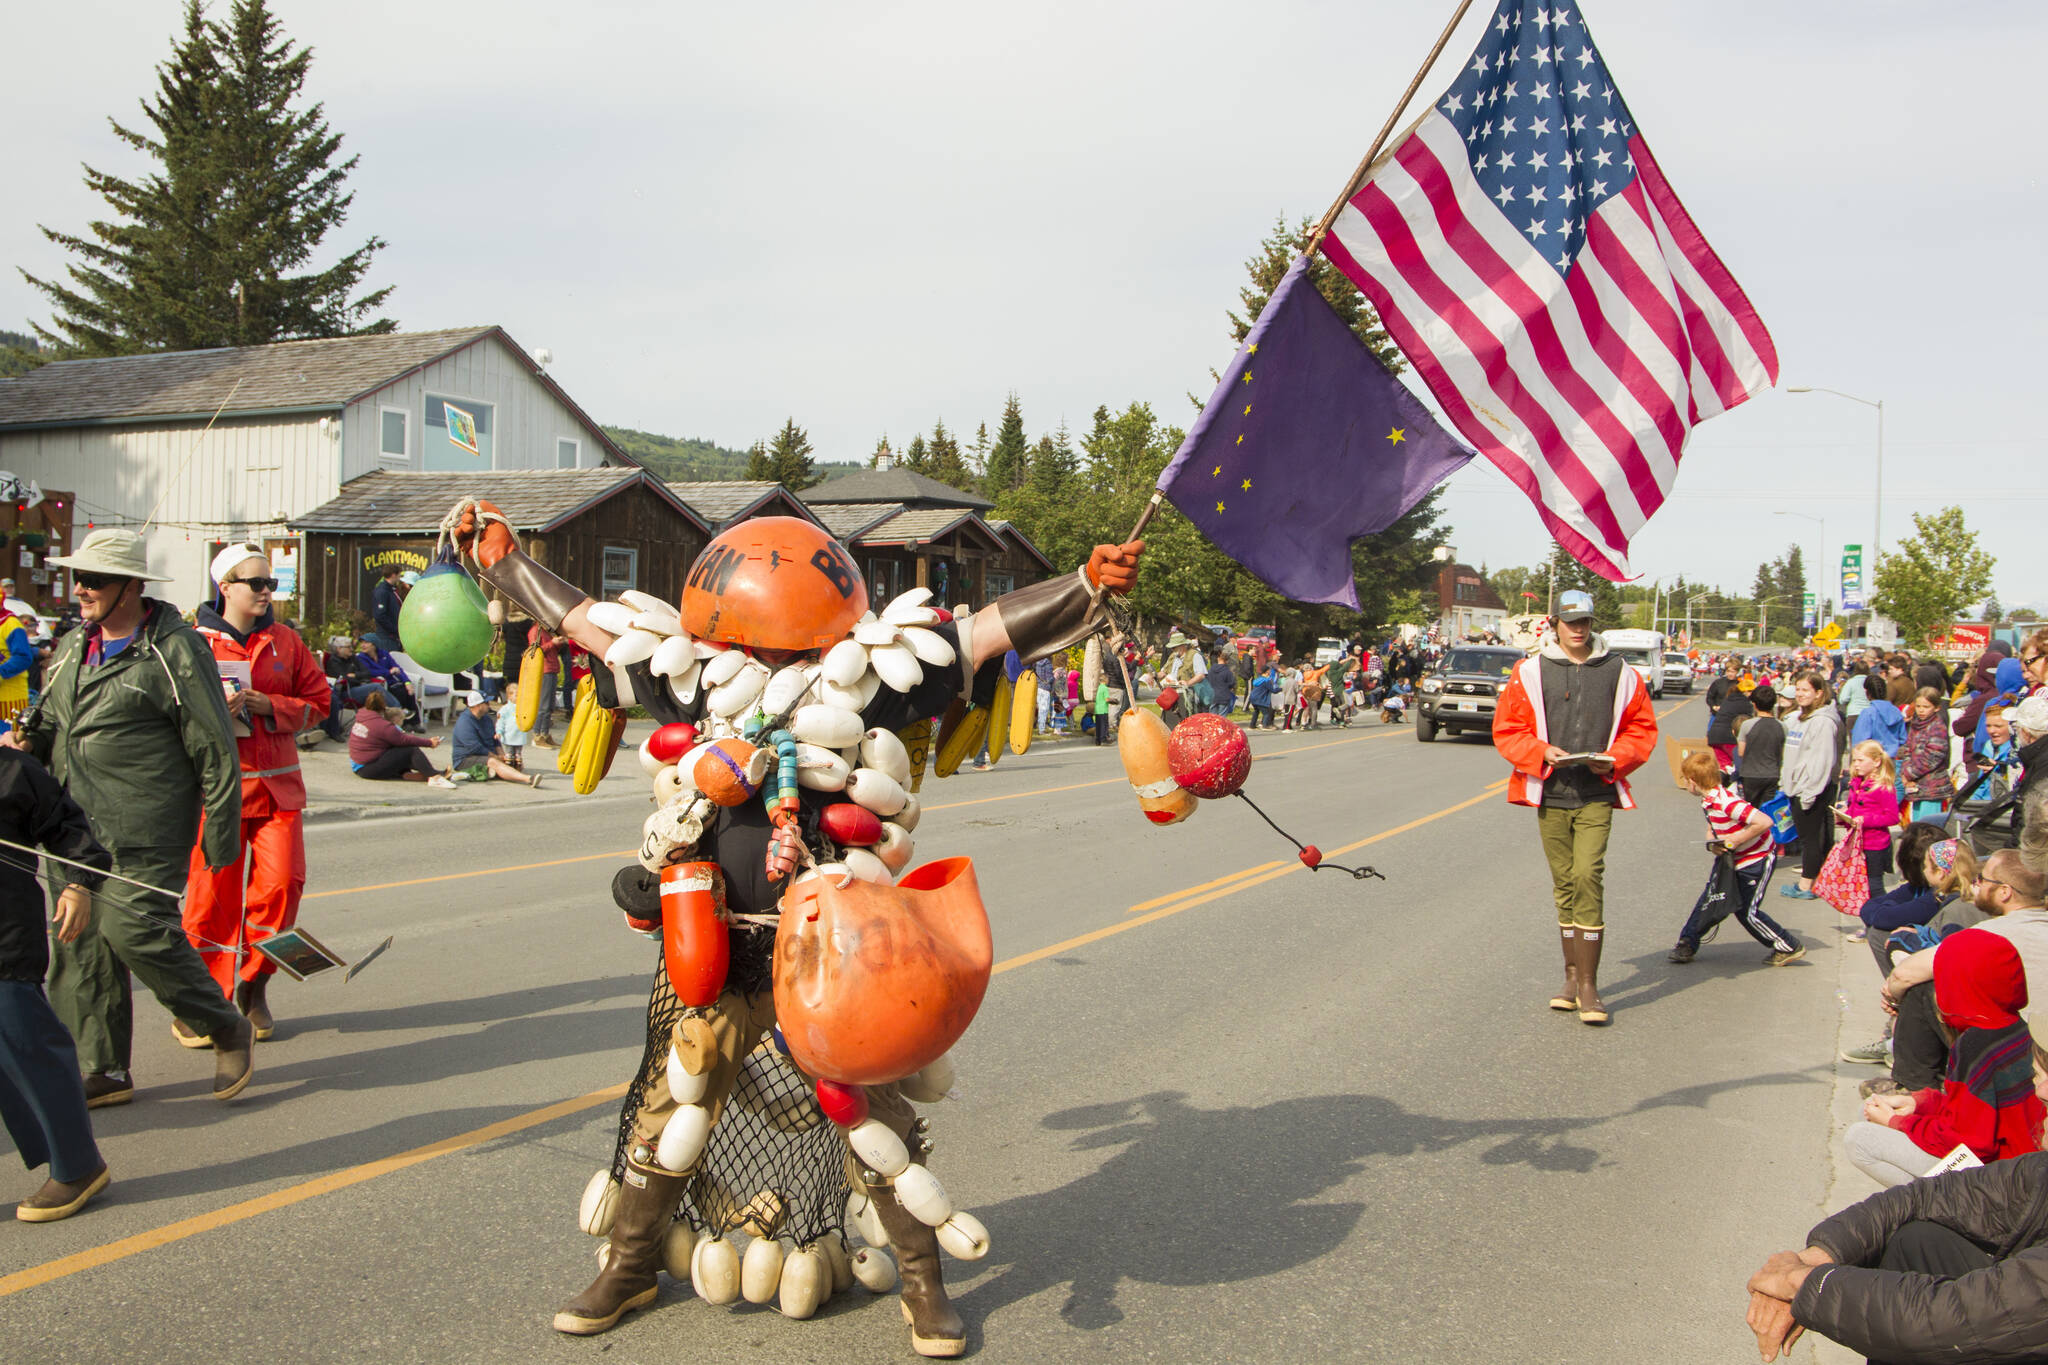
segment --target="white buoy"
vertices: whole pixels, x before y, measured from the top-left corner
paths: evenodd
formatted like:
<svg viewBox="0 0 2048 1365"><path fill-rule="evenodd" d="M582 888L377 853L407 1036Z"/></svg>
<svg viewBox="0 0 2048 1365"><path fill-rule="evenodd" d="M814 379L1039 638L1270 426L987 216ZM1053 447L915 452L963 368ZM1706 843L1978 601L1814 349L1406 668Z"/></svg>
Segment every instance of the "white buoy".
<svg viewBox="0 0 2048 1365"><path fill-rule="evenodd" d="M865 732L860 743L860 754L864 766L883 772L900 784L908 782L910 777L910 761L908 751L896 734L886 728L876 727Z"/></svg>
<svg viewBox="0 0 2048 1365"><path fill-rule="evenodd" d="M821 679L815 690L816 704L833 706L859 714L865 704L860 687L863 681L873 677L872 673L866 670L863 657L863 671L852 684L844 685Z"/></svg>
<svg viewBox="0 0 2048 1365"><path fill-rule="evenodd" d="M857 879L877 885L887 886L894 884L894 876L880 858L864 848L847 848L842 851L842 861Z"/></svg>
<svg viewBox="0 0 2048 1365"><path fill-rule="evenodd" d="M865 730L858 711L832 705L813 704L801 707L794 713L789 726L790 732L798 741L837 751L858 743Z"/></svg>
<svg viewBox="0 0 2048 1365"><path fill-rule="evenodd" d="M890 818L907 832L914 832L921 817L921 801L916 793L906 792L905 806L895 815Z"/></svg>
<svg viewBox="0 0 2048 1365"><path fill-rule="evenodd" d="M823 1255L813 1247L803 1247L790 1254L783 1266L778 1297L778 1307L784 1316L793 1319L806 1319L814 1315L825 1299L830 1279L830 1270Z"/></svg>
<svg viewBox="0 0 2048 1365"><path fill-rule="evenodd" d="M607 1238L598 1242L596 1249L596 1257L600 1274L607 1270L611 1249L611 1244Z"/></svg>
<svg viewBox="0 0 2048 1365"><path fill-rule="evenodd" d="M910 692L923 681L923 666L918 656L907 643L894 642L872 647L869 652L870 664L883 683L898 692Z"/></svg>
<svg viewBox="0 0 2048 1365"><path fill-rule="evenodd" d="M692 1257L690 1271L691 1283L697 1294L708 1302L719 1305L731 1304L740 1296L740 1270L738 1253L730 1240L714 1232L696 1245Z"/></svg>
<svg viewBox="0 0 2048 1365"><path fill-rule="evenodd" d="M894 1190L899 1203L921 1222L935 1228L946 1222L953 1214L950 1198L936 1177L921 1164L911 1163L893 1179Z"/></svg>
<svg viewBox="0 0 2048 1365"><path fill-rule="evenodd" d="M903 1142L892 1129L878 1120L869 1117L847 1131L847 1142L867 1168L886 1180L892 1180L909 1165L909 1154Z"/></svg>
<svg viewBox="0 0 2048 1365"><path fill-rule="evenodd" d="M951 643L934 631L917 626L911 626L902 631L902 641L922 663L935 667L946 667L954 662L957 652Z"/></svg>
<svg viewBox="0 0 2048 1365"><path fill-rule="evenodd" d="M669 1172L680 1174L693 1170L705 1147L711 1126L711 1117L707 1110L695 1103L679 1105L664 1128L657 1144L656 1154L659 1164Z"/></svg>
<svg viewBox="0 0 2048 1365"><path fill-rule="evenodd" d="M737 648L720 652L704 662L701 673L703 685L712 688L718 687L729 681L743 670L753 660Z"/></svg>
<svg viewBox="0 0 2048 1365"><path fill-rule="evenodd" d="M833 646L826 654L821 663L821 675L826 682L842 686L851 686L867 668L867 652L865 647L855 639L846 639Z"/></svg>
<svg viewBox="0 0 2048 1365"><path fill-rule="evenodd" d="M655 675L672 679L697 666L697 660L691 640L687 636L675 635L661 641L650 660L650 669Z"/></svg>
<svg viewBox="0 0 2048 1365"><path fill-rule="evenodd" d="M670 693L680 706L687 708L694 704L701 689L702 666L694 663L668 678Z"/></svg>
<svg viewBox="0 0 2048 1365"><path fill-rule="evenodd" d="M875 1206L862 1189L856 1186L849 1197L846 1212L846 1222L869 1246L880 1247L888 1245L885 1230Z"/></svg>
<svg viewBox="0 0 2048 1365"><path fill-rule="evenodd" d="M636 611L632 607L612 602L594 602L586 610L586 620L595 628L615 637L623 637L632 627L632 621Z"/></svg>
<svg viewBox="0 0 2048 1365"><path fill-rule="evenodd" d="M882 826L883 833L881 842L873 846L872 851L893 876L900 875L914 855L914 844L909 835L900 825L891 821L883 821Z"/></svg>
<svg viewBox="0 0 2048 1365"><path fill-rule="evenodd" d="M845 760L832 750L817 745L799 742L796 752L798 782L800 787L814 790L834 792L843 791L851 770Z"/></svg>
<svg viewBox="0 0 2048 1365"><path fill-rule="evenodd" d="M796 664L778 670L768 681L761 693L761 709L769 717L777 717L789 712L811 687L817 673L816 666Z"/></svg>
<svg viewBox="0 0 2048 1365"><path fill-rule="evenodd" d="M758 1237L749 1245L741 1263L741 1296L751 1304L767 1304L775 1298L784 1266L784 1255L780 1241L772 1237Z"/></svg>
<svg viewBox="0 0 2048 1365"><path fill-rule="evenodd" d="M957 1210L936 1229L936 1237L942 1248L959 1260L977 1261L985 1257L989 1250L989 1237L986 1227L972 1214L963 1210Z"/></svg>
<svg viewBox="0 0 2048 1365"><path fill-rule="evenodd" d="M864 622L856 625L853 632L853 638L860 644L868 647L872 651L873 647L890 645L896 642L899 632L896 626L879 620L872 622Z"/></svg>
<svg viewBox="0 0 2048 1365"><path fill-rule="evenodd" d="M578 1218L579 1226L586 1234L598 1237L607 1236L613 1221L620 1187L607 1168L595 1172L587 1184L580 1201Z"/></svg>
<svg viewBox="0 0 2048 1365"><path fill-rule="evenodd" d="M710 1068L700 1075L691 1075L683 1065L680 1056L672 1045L669 1051L666 1066L666 1076L671 1096L678 1105L696 1105L703 1097L708 1087L710 1076Z"/></svg>
<svg viewBox="0 0 2048 1365"><path fill-rule="evenodd" d="M665 639L682 637L684 633L678 616L669 612L643 610L634 616L632 623L634 629L650 632Z"/></svg>
<svg viewBox="0 0 2048 1365"><path fill-rule="evenodd" d="M679 617L678 609L656 596L634 589L622 589L619 594L619 601L637 611L673 617Z"/></svg>
<svg viewBox="0 0 2048 1365"><path fill-rule="evenodd" d="M835 1295L845 1292L854 1283L849 1250L843 1239L835 1235L829 1235L815 1245L825 1257L830 1274L830 1294Z"/></svg>
<svg viewBox="0 0 2048 1365"><path fill-rule="evenodd" d="M715 715L726 717L738 716L747 711L761 694L768 676L766 668L749 660L748 666L737 671L725 683L714 686L707 700L707 707Z"/></svg>
<svg viewBox="0 0 2048 1365"><path fill-rule="evenodd" d="M662 638L645 630L634 628L628 630L611 644L605 652L605 662L616 669L651 659Z"/></svg>
<svg viewBox="0 0 2048 1365"><path fill-rule="evenodd" d="M868 1291L877 1295L887 1293L895 1287L898 1278L895 1263L887 1251L875 1246L870 1246L857 1251L850 1257L853 1276Z"/></svg>
<svg viewBox="0 0 2048 1365"><path fill-rule="evenodd" d="M902 810L908 795L901 783L886 773L874 768L862 767L850 773L846 786L847 795L853 801L885 819L892 817Z"/></svg>
<svg viewBox="0 0 2048 1365"><path fill-rule="evenodd" d="M698 1240L698 1234L687 1219L673 1219L664 1234L661 1253L662 1267L673 1279L682 1282L690 1282L692 1257Z"/></svg>

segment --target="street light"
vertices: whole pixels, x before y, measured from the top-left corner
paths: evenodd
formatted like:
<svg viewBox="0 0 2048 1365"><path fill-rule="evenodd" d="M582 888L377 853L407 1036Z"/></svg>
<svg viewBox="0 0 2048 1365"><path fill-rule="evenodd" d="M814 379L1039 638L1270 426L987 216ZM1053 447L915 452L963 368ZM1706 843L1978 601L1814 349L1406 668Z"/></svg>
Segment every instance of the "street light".
<svg viewBox="0 0 2048 1365"><path fill-rule="evenodd" d="M1823 590L1816 594L1816 619L1819 624L1825 624L1820 618L1821 605L1825 602L1826 548L1825 523L1824 517L1785 510L1776 510L1773 515L1784 516L1788 515L1817 522L1820 529L1820 551L1819 560L1816 570Z"/></svg>
<svg viewBox="0 0 2048 1365"><path fill-rule="evenodd" d="M1864 579L1866 599L1874 576L1881 538L1883 427L1883 401L1867 399L1833 389L1817 386L1797 386L1788 388L1787 392L1796 394L1825 393L1874 408L1877 414L1877 433L1875 499L1872 546Z"/></svg>

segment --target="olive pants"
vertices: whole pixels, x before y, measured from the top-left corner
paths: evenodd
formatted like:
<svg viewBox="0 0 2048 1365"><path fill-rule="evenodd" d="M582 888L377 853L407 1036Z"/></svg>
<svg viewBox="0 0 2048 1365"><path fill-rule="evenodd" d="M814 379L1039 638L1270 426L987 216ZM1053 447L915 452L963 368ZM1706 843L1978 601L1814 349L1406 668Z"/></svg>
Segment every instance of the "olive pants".
<svg viewBox="0 0 2048 1365"><path fill-rule="evenodd" d="M1553 879L1554 898L1560 928L1603 929L1603 904L1604 858L1611 831L1614 807L1608 802L1593 802L1577 808L1563 809L1544 806L1537 811L1541 841Z"/></svg>
<svg viewBox="0 0 2048 1365"><path fill-rule="evenodd" d="M750 994L728 989L702 1014L712 1029L718 1052L701 1106L708 1110L715 1125L732 1094L742 1062L776 1021L771 991ZM636 1145L644 1144L652 1152L677 1105L668 1087L664 1061L647 1079L634 1123ZM909 1142L915 1113L894 1084L865 1087L871 1115Z"/></svg>
<svg viewBox="0 0 2048 1365"><path fill-rule="evenodd" d="M70 945L51 939L52 966L47 986L51 1004L76 1041L81 1069L89 1075L129 1069L133 1034L131 971L173 1016L203 1036L234 1027L240 1018L183 932L178 901L110 878L95 895L93 923ZM188 871L188 847L115 848L112 871L159 888L183 888ZM62 889L65 876L51 877L51 895Z"/></svg>

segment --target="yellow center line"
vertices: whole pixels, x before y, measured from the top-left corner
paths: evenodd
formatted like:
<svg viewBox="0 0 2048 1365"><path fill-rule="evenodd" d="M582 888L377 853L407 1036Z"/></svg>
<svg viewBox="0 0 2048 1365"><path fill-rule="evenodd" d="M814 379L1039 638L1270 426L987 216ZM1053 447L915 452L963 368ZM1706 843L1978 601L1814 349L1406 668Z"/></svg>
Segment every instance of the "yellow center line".
<svg viewBox="0 0 2048 1365"><path fill-rule="evenodd" d="M0 1298L361 1183L431 1160L622 1099L628 1087L623 1083L575 1097L398 1154L323 1175L307 1181L18 1271L0 1277ZM1304 869L1303 864L1268 863L1175 893L1159 909L995 964L991 974L1000 974ZM1504 779L1463 802L1332 850L1339 855L1388 839L1476 805L1506 787ZM497 872L517 871L627 855L598 854L516 866L319 893L329 895L423 884ZM1326 747L1389 736L1359 736L1312 747Z"/></svg>
<svg viewBox="0 0 2048 1365"><path fill-rule="evenodd" d="M1253 867L1237 871L1220 878L1131 906L1126 913L1136 913L1178 900L1189 895L1284 865L1280 859Z"/></svg>

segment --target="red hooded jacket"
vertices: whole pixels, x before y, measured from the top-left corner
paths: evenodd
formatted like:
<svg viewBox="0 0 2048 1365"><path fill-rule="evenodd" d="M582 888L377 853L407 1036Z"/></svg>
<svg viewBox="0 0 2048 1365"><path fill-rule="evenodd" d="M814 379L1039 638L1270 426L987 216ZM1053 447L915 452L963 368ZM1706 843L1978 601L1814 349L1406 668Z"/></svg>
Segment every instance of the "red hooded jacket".
<svg viewBox="0 0 2048 1365"><path fill-rule="evenodd" d="M331 689L320 663L295 630L265 620L241 640L211 606L200 607L196 627L218 661L248 661L251 687L268 697L273 713L267 716L250 712L245 715L251 734L236 738L242 773L242 812L245 819L280 810L303 810L307 802L295 735L324 721L331 706Z"/></svg>
<svg viewBox="0 0 2048 1365"><path fill-rule="evenodd" d="M2008 938L1979 930L1964 930L1945 937L1936 952L1933 972L1937 1006L1945 1021L1961 1032L1950 1051L1943 1089L1916 1091L1914 1112L1891 1123L1931 1155L1944 1156L1962 1144L1987 1163L2039 1150L2045 1108L2033 1088L2031 1034L2017 1013L2029 1000L2022 958Z"/></svg>

